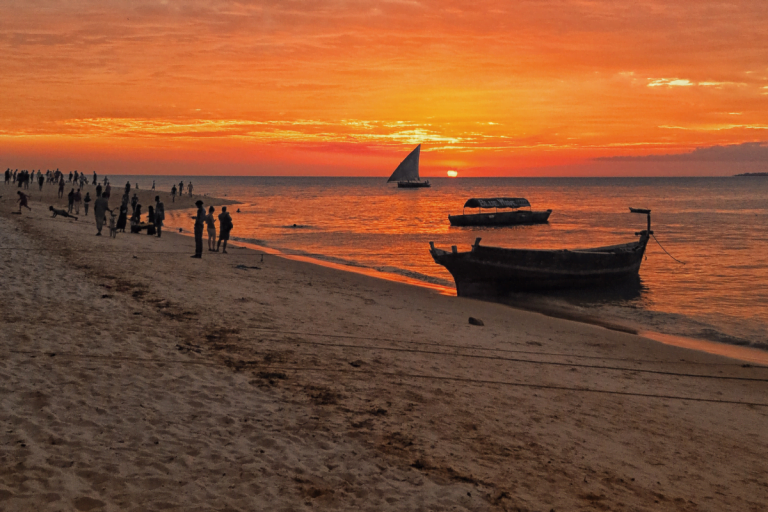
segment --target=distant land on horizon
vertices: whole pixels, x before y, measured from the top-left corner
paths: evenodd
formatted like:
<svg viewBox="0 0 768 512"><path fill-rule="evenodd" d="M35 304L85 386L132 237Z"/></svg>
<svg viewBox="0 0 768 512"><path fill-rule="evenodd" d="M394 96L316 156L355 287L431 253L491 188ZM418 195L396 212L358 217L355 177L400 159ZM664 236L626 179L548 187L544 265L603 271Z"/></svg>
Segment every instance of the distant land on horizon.
<svg viewBox="0 0 768 512"><path fill-rule="evenodd" d="M768 177L768 172L757 172L755 173L743 173L734 175L734 176L739 177Z"/></svg>

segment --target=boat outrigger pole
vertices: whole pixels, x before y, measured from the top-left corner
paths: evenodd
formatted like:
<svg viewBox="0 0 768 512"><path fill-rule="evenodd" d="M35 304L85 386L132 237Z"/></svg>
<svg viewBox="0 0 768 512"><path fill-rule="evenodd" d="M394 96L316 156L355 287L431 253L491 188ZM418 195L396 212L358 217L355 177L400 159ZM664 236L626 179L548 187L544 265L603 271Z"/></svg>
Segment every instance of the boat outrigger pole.
<svg viewBox="0 0 768 512"><path fill-rule="evenodd" d="M630 207L629 210L633 213L647 214L647 227L648 235L652 235L654 233L651 229L651 210L649 209L639 209Z"/></svg>

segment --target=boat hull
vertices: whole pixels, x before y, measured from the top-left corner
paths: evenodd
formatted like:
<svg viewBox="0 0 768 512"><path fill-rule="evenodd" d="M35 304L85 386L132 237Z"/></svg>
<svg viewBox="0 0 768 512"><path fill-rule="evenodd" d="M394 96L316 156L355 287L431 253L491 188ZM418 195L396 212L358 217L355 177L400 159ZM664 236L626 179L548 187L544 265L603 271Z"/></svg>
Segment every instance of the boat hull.
<svg viewBox="0 0 768 512"><path fill-rule="evenodd" d="M449 221L452 226L500 226L543 223L547 222L552 210L540 211L534 211L523 210L519 211L454 215L448 215Z"/></svg>
<svg viewBox="0 0 768 512"><path fill-rule="evenodd" d="M399 188L426 188L431 186L430 181L399 181L397 184Z"/></svg>
<svg viewBox="0 0 768 512"><path fill-rule="evenodd" d="M484 247L476 244L470 252L448 252L432 247L430 252L435 262L444 266L453 275L458 296L471 297L501 296L510 292L563 289L609 286L637 276L648 240L649 235L643 230L638 241L626 244L592 249L564 250L537 250Z"/></svg>

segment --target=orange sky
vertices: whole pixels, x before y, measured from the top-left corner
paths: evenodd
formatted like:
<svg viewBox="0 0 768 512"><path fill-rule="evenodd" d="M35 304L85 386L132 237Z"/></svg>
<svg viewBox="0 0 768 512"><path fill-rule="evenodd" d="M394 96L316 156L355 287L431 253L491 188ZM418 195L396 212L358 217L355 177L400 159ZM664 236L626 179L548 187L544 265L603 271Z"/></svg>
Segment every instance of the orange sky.
<svg viewBox="0 0 768 512"><path fill-rule="evenodd" d="M448 169L457 169L460 176L526 175L727 174L737 170L768 170L768 151L751 152L734 166L730 161L592 160L596 158L685 153L697 148L768 140L768 10L764 1L720 2L696 1L473 1L301 1L157 0L153 1L7 0L0 7L0 166L16 168L65 168L106 173L356 175L388 175L415 145L422 142L422 176L444 176Z"/></svg>

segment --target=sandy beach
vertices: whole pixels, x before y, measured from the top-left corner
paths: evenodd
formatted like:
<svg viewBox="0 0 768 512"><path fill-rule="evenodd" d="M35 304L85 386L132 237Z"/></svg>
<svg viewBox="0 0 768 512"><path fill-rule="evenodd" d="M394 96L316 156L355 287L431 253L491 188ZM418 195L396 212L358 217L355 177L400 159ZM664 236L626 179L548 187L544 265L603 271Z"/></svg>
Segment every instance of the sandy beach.
<svg viewBox="0 0 768 512"><path fill-rule="evenodd" d="M767 457L768 368L664 344L631 334L480 301L440 295L432 290L232 247L227 254L204 252L202 260L192 259L194 240L168 231L160 238L139 234L97 237L92 213L77 220L51 217L48 206L66 207L49 184L40 194L33 185L31 210L16 216L16 186L0 186L0 250L2 271L0 337L0 509L9 511L116 510L250 511L255 510L491 510L762 511L768 507ZM166 209L189 208L201 197L207 207L228 202L198 195L175 200L160 192ZM140 190L140 203L148 206L156 192ZM468 323L469 316L483 320L483 327ZM118 206L119 185L109 205Z"/></svg>

